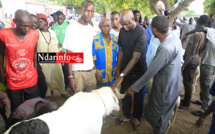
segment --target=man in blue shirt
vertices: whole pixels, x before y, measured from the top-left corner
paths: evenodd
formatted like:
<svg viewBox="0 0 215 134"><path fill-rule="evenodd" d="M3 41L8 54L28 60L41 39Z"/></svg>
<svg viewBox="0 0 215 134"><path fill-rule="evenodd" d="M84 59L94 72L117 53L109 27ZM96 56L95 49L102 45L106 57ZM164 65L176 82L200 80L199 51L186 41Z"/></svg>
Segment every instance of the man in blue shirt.
<svg viewBox="0 0 215 134"><path fill-rule="evenodd" d="M214 134L215 132L215 99L208 108L201 116L198 120L197 120L195 125L196 129L201 130L203 126L203 124L205 120L205 119L209 114L213 112L212 122L211 127L209 133L210 134ZM209 93L214 96L215 96L215 80L211 88Z"/></svg>
<svg viewBox="0 0 215 134"><path fill-rule="evenodd" d="M115 35L111 34L110 33L111 26L111 22L109 19L105 18L100 22L99 27L101 29L101 33L97 34L93 39L93 45L92 49L94 62L96 69L96 74L97 84L99 85L108 86L112 84L115 80L116 69L117 59L117 55L119 50L118 39Z"/></svg>

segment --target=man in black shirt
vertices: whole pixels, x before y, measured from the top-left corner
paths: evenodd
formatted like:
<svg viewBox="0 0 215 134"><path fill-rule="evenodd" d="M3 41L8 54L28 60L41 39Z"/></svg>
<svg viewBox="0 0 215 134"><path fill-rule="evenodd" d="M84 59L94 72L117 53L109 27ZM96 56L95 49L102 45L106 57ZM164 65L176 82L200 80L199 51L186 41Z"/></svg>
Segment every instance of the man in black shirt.
<svg viewBox="0 0 215 134"><path fill-rule="evenodd" d="M135 19L132 11L127 9L126 9L121 12L120 18L120 22L122 26L122 28L120 31L118 43L120 47L119 52L117 57L118 61L117 66L117 74L121 73L113 84L111 89L115 90L121 83L121 93L124 93L128 87L129 87L137 80L143 75L146 70L146 64L145 60L146 52L146 48L148 37L146 32L144 28L143 28L135 22ZM134 95L134 99L133 114L132 113L133 121L133 126L135 130L139 130L139 123L141 119L142 115L143 103L143 99L142 90L140 90L140 92ZM120 125L124 123L125 121L129 121L130 120L132 104L132 96L130 96L126 95L124 99L122 101L122 106L123 116L119 119L117 120L117 124Z"/></svg>

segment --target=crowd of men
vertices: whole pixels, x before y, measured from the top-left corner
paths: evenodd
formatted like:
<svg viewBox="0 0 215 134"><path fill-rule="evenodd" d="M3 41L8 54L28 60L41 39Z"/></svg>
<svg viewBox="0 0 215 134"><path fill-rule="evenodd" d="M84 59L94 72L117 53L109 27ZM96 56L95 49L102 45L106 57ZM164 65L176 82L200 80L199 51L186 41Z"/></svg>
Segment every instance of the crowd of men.
<svg viewBox="0 0 215 134"><path fill-rule="evenodd" d="M92 1L86 1L82 3L80 12L81 16L77 22L75 21L71 23L65 20L65 16L60 10L53 14L53 22L48 23L46 14L30 14L26 11L22 10L17 10L14 17L15 28L5 28L1 27L0 34L0 79L1 85L0 98L1 114L5 121L6 125L6 129L18 121L31 118L57 109L58 106L44 99L51 99L54 89L57 89L65 99L70 97L66 90L69 88L76 92L89 92L94 89L104 86L110 86L113 91L121 88L120 93L128 93L122 101L122 116L118 118L116 123L120 125L132 119L133 126L134 130L139 130L143 111L143 101L145 93L145 87L149 81L153 81L150 87L150 93L146 113L146 117L152 127L155 134L162 134L166 133L171 116L182 88L182 77L185 90L184 100L182 98L179 108L186 110L190 108L190 102L201 105L201 109L191 113L201 118L196 122L196 128L201 129L206 116L212 112L214 107L214 101L210 104L210 93L215 96L215 84L213 84L215 76L215 41L212 37L214 34L213 23L214 25L214 16L201 15L199 18L195 18L195 25L193 18L190 18L188 23L176 18L171 29L169 25L168 17L164 16L155 16L150 23L147 15L142 22L141 13L137 10L132 11L128 9L124 9L120 13L116 11L112 12L110 18L103 18L99 23L100 32L96 33L93 27L92 19L94 15L95 7ZM65 64L45 63L37 63L37 52L43 52L47 53L54 52L84 52L84 64L70 63ZM195 101L191 101L194 74L198 66L200 66L200 100ZM215 133L215 117L213 117L210 133ZM181 50L186 50L183 59L185 64L182 64L182 55ZM14 118L18 115L22 116L31 115L27 117L22 117ZM114 110L110 116L116 117Z"/></svg>

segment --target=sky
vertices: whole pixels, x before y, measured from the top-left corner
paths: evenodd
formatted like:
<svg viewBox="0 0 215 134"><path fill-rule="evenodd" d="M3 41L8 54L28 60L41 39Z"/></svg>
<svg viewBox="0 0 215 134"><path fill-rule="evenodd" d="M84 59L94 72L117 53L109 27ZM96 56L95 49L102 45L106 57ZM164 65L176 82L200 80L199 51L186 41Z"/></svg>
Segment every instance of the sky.
<svg viewBox="0 0 215 134"><path fill-rule="evenodd" d="M204 13L204 5L203 4L204 0L194 0L196 1L192 2L188 8L189 9L191 9L194 10L197 14L201 14L200 15Z"/></svg>

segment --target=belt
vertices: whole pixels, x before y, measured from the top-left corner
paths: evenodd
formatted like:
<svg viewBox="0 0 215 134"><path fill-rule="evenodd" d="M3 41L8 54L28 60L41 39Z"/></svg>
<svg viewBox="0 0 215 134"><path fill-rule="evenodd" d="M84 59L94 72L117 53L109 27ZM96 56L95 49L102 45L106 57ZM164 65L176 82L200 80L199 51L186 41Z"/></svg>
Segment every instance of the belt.
<svg viewBox="0 0 215 134"><path fill-rule="evenodd" d="M75 70L78 72L89 72L93 70L94 69L89 69L91 70Z"/></svg>

